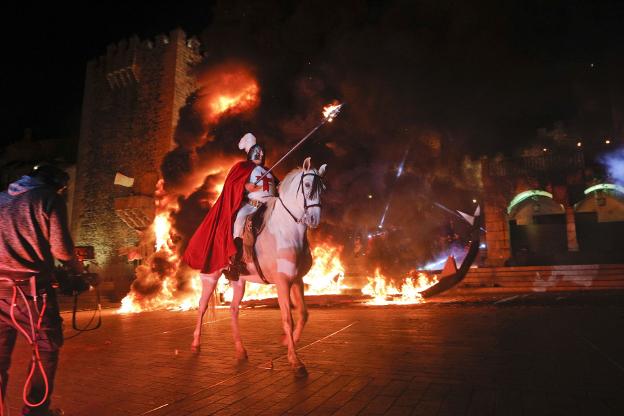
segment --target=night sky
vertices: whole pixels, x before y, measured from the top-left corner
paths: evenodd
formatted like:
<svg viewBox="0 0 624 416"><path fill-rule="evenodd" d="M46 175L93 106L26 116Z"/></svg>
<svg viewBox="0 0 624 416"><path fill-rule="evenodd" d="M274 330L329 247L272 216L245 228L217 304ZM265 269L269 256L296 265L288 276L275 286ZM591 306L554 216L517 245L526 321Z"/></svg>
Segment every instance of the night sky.
<svg viewBox="0 0 624 416"><path fill-rule="evenodd" d="M604 94L614 73L622 73L624 69L615 65L624 45L624 4L614 1L493 1L489 2L417 1L396 2L358 1L329 3L277 1L259 2L169 2L164 5L101 5L86 3L68 10L56 3L36 5L25 2L5 7L5 20L13 22L13 27L4 26L2 141L6 143L21 138L25 127L32 127L34 139L77 137L86 61L104 53L107 44L135 34L144 39L178 26L201 38L212 57L243 57L260 71L265 105L285 106L289 98L284 91L297 87L276 81L312 78L323 85L324 94L338 93L342 84L362 92L370 89L374 105L366 101L348 103L372 111L385 111L392 123L440 132L447 140L481 154L511 149L535 139L538 127L551 129L556 121L563 121L568 129L586 131L577 118L587 96L578 94L578 85L596 86L596 95ZM368 130L380 135L387 131L385 124L367 125ZM598 128L597 136L610 126Z"/></svg>

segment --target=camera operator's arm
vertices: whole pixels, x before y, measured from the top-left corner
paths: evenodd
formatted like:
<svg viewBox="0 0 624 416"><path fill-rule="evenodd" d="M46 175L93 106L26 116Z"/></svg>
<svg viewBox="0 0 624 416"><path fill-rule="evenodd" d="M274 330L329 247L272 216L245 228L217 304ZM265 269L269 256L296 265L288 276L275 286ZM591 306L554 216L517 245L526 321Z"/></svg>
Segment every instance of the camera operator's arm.
<svg viewBox="0 0 624 416"><path fill-rule="evenodd" d="M52 200L49 213L50 235L50 244L52 255L63 263L67 267L75 273L80 273L84 272L84 268L81 262L76 259L74 252L74 244L69 230L65 200L62 197L58 196Z"/></svg>

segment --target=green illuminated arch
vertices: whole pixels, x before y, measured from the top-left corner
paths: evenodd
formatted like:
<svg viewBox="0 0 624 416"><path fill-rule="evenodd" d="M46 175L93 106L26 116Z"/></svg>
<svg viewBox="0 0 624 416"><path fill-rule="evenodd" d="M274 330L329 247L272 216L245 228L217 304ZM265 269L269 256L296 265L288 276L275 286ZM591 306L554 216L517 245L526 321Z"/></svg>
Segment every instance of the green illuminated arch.
<svg viewBox="0 0 624 416"><path fill-rule="evenodd" d="M529 198L537 196L541 196L546 197L552 199L553 195L548 192L540 190L529 190L520 193L513 198L509 205L507 209L507 213L510 214L513 208L517 205Z"/></svg>
<svg viewBox="0 0 624 416"><path fill-rule="evenodd" d="M618 192L624 194L624 187L618 185L606 183L602 183L604 184L600 184L594 185L584 190L584 194L587 195L593 192L598 191L613 191Z"/></svg>

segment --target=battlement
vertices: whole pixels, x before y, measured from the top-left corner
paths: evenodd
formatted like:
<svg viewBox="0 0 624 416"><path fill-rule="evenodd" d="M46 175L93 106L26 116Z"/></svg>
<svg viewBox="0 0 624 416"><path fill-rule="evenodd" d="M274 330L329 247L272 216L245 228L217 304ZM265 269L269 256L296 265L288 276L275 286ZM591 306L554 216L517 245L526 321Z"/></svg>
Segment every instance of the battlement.
<svg viewBox="0 0 624 416"><path fill-rule="evenodd" d="M116 43L112 43L107 46L105 54L91 60L88 64L88 70L103 73L112 89L128 86L139 81L137 64L141 56L164 54L180 48L187 48L193 54L199 56L200 41L195 37L187 38L186 33L178 27L167 34L160 34L151 39L140 40L135 34L128 39L123 39Z"/></svg>

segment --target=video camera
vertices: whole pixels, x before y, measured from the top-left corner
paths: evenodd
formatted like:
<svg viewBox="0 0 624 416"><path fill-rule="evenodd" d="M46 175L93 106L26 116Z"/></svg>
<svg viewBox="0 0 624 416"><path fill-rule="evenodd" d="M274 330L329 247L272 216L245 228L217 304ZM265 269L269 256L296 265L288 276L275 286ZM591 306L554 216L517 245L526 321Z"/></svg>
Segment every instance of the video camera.
<svg viewBox="0 0 624 416"><path fill-rule="evenodd" d="M54 287L59 289L60 294L69 296L76 295L84 292L99 285L100 281L99 274L88 272L88 265L83 264L85 260L91 260L95 259L93 246L78 246L74 248L74 253L78 261L82 263L85 270L83 273L74 273L64 266L57 267L55 271Z"/></svg>

